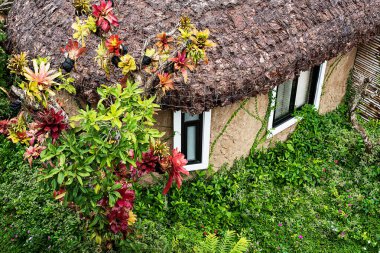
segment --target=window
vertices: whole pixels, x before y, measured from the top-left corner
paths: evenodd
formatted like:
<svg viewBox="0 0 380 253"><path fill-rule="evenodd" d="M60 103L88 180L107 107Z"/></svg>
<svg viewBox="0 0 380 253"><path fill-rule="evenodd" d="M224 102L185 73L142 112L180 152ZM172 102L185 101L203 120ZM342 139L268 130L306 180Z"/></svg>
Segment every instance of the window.
<svg viewBox="0 0 380 253"><path fill-rule="evenodd" d="M326 63L321 64L323 65L316 66L309 70L302 72L293 80L289 80L277 87L273 93L273 102L272 106L275 108L272 112L269 122L269 127L272 136L284 130L297 122L297 119L293 118L292 116L295 111L301 109L306 104L313 104L318 110L322 88L325 70L326 70Z"/></svg>
<svg viewBox="0 0 380 253"><path fill-rule="evenodd" d="M185 156L188 161L188 166L187 164L186 169L190 171L194 170L207 169L209 161L209 146L210 138L211 116L211 112L205 112L202 114L192 115L188 113L183 113L179 111L174 113L174 148L178 148Z"/></svg>

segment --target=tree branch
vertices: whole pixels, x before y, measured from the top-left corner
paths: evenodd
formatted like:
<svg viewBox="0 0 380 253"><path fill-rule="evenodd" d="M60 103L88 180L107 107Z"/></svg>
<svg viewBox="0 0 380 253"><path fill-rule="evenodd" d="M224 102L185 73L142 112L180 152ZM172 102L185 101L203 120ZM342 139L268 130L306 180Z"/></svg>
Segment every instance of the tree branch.
<svg viewBox="0 0 380 253"><path fill-rule="evenodd" d="M24 106L29 112L33 112L41 110L42 108L40 104L27 98L25 92L21 89L13 85L11 88L12 95L13 95L20 99L20 100ZM61 107L57 102L55 99L49 99L48 108L52 108L56 111L61 111L63 116L65 117L65 121L69 122L69 118L67 114Z"/></svg>

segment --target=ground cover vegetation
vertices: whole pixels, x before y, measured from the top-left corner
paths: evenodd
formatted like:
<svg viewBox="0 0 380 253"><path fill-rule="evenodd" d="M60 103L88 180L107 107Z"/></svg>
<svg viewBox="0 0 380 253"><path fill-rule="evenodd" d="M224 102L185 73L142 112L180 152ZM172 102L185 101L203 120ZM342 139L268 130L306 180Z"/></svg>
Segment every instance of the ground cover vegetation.
<svg viewBox="0 0 380 253"><path fill-rule="evenodd" d="M186 163L182 155L175 150L170 152L157 139L162 135L153 128L154 98L141 99L143 92L133 80L132 73L142 66L147 79L147 88L155 89L158 98L175 87L174 78L187 80L188 74L200 60L208 62L204 48L215 46L208 39L209 31L197 32L187 18L181 19L178 40L186 43L186 48L172 49L173 36L165 33L157 35L151 49L147 48L141 63L137 64L118 37L109 33L119 23L112 12L112 5L104 1L95 6L92 15L88 1L74 1L79 13L88 15L86 20L78 19L74 25L74 38L62 50L66 57L62 67L68 71L75 71L75 62L85 51L85 42L89 33L97 31L102 40L97 51L97 63L110 75L112 68L120 68L126 77L121 85L104 86L98 89L100 99L97 108L86 108L68 122L67 116L51 98L55 89L62 88L74 93L71 79L59 72L51 71L48 59L39 58L32 61L33 69L21 53L10 60L12 76L6 70L8 57L4 51L0 51L0 87L7 89L10 84L18 83L28 101L9 101L5 92L0 94L0 118L4 124L0 130L9 138L0 135L0 234L1 252L245 252L378 252L380 239L380 146L375 144L372 153L367 153L362 138L352 127L349 121L348 101L344 103L334 112L321 117L312 107L305 107L299 114L303 119L287 142L279 143L267 150L254 149L248 157L235 162L232 168L224 168L219 172L205 171L194 173L193 178L184 182L181 189L168 190L174 181L181 185L180 173ZM140 176L154 171L168 174L168 183L162 195L162 184L136 184ZM374 144L380 140L380 121L362 122ZM37 104L39 109L37 113L19 114L19 109ZM169 67L171 73L157 71ZM5 33L0 33L0 39L5 40ZM162 182L151 174L153 181ZM152 88L149 79L157 83ZM30 146L25 152L25 144Z"/></svg>
<svg viewBox="0 0 380 253"><path fill-rule="evenodd" d="M380 237L379 210L380 148L376 145L372 154L365 153L365 146L359 134L351 128L347 115L347 105L342 105L337 111L321 116L310 108L302 112L304 119L287 142L278 144L269 150L257 152L244 159L237 161L232 168L223 170L210 176L208 172L198 172L194 179L184 182L181 190L176 190L165 196L161 194L161 185L136 188L136 201L135 212L139 218L135 225L135 233L117 244L115 251L126 252L192 252L194 247L204 242L205 235L214 234L221 237L229 230L234 230L250 240L249 252L378 252ZM0 147L1 157L0 200L2 207L1 230L3 234L0 238L6 252L34 252L50 250L52 252L69 252L75 250L86 252L96 250L98 246L86 240L87 234L79 229L83 224L73 210L64 207L52 197L51 192L43 190L36 179L37 170L30 169L27 162L23 160L23 148L10 143L2 137ZM380 124L377 120L364 124L373 141L380 138Z"/></svg>

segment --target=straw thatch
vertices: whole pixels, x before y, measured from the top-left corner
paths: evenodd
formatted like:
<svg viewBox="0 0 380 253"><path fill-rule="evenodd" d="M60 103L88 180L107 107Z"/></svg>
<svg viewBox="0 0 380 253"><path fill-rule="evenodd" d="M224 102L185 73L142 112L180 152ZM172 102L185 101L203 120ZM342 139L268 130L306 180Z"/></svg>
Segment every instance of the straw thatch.
<svg viewBox="0 0 380 253"><path fill-rule="evenodd" d="M185 13L191 17L198 27L209 28L214 36L212 39L218 43L218 47L209 54L210 63L199 67L190 77L190 84L179 84L177 90L168 94L162 102L163 107L194 112L200 112L214 107L227 105L241 99L264 93L298 73L348 50L357 45L368 40L376 34L380 25L380 0L205 0L167 0L163 1L149 0L116 0L116 12L122 24L118 32L125 37L134 56L139 56L144 41L147 37L160 32L171 30L181 15ZM59 50L72 35L71 25L75 17L75 12L70 0L16 0L8 19L10 48L16 51L28 51L32 56L41 55L49 55L57 67L62 60L62 55ZM77 86L82 97L88 100L95 98L95 86L106 82L105 76L93 64L94 53L90 53L80 61L79 68L82 74L78 78ZM88 47L95 47L98 42L95 36Z"/></svg>

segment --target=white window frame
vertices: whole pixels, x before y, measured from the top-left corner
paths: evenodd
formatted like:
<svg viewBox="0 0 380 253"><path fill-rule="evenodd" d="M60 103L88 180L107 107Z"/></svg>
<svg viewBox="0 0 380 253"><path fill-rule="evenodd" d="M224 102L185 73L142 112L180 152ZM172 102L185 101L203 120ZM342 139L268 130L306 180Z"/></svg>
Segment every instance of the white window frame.
<svg viewBox="0 0 380 253"><path fill-rule="evenodd" d="M189 171L204 170L208 168L209 164L210 141L211 131L211 111L203 112L203 120L202 143L202 163L194 164L185 166L185 169ZM181 126L182 118L182 111L176 111L173 115L174 144L172 145L180 151L181 151L181 144L182 124Z"/></svg>
<svg viewBox="0 0 380 253"><path fill-rule="evenodd" d="M273 129L273 125L275 109L277 93L277 87L273 90L272 95L272 102L271 107L272 109L268 123L268 127L269 131L268 139L278 134L297 123L301 118L292 118L280 125L274 128ZM327 65L327 61L326 61L321 64L320 72L318 78L317 86L316 90L316 94L314 102L314 107L318 110L319 110L322 91Z"/></svg>

